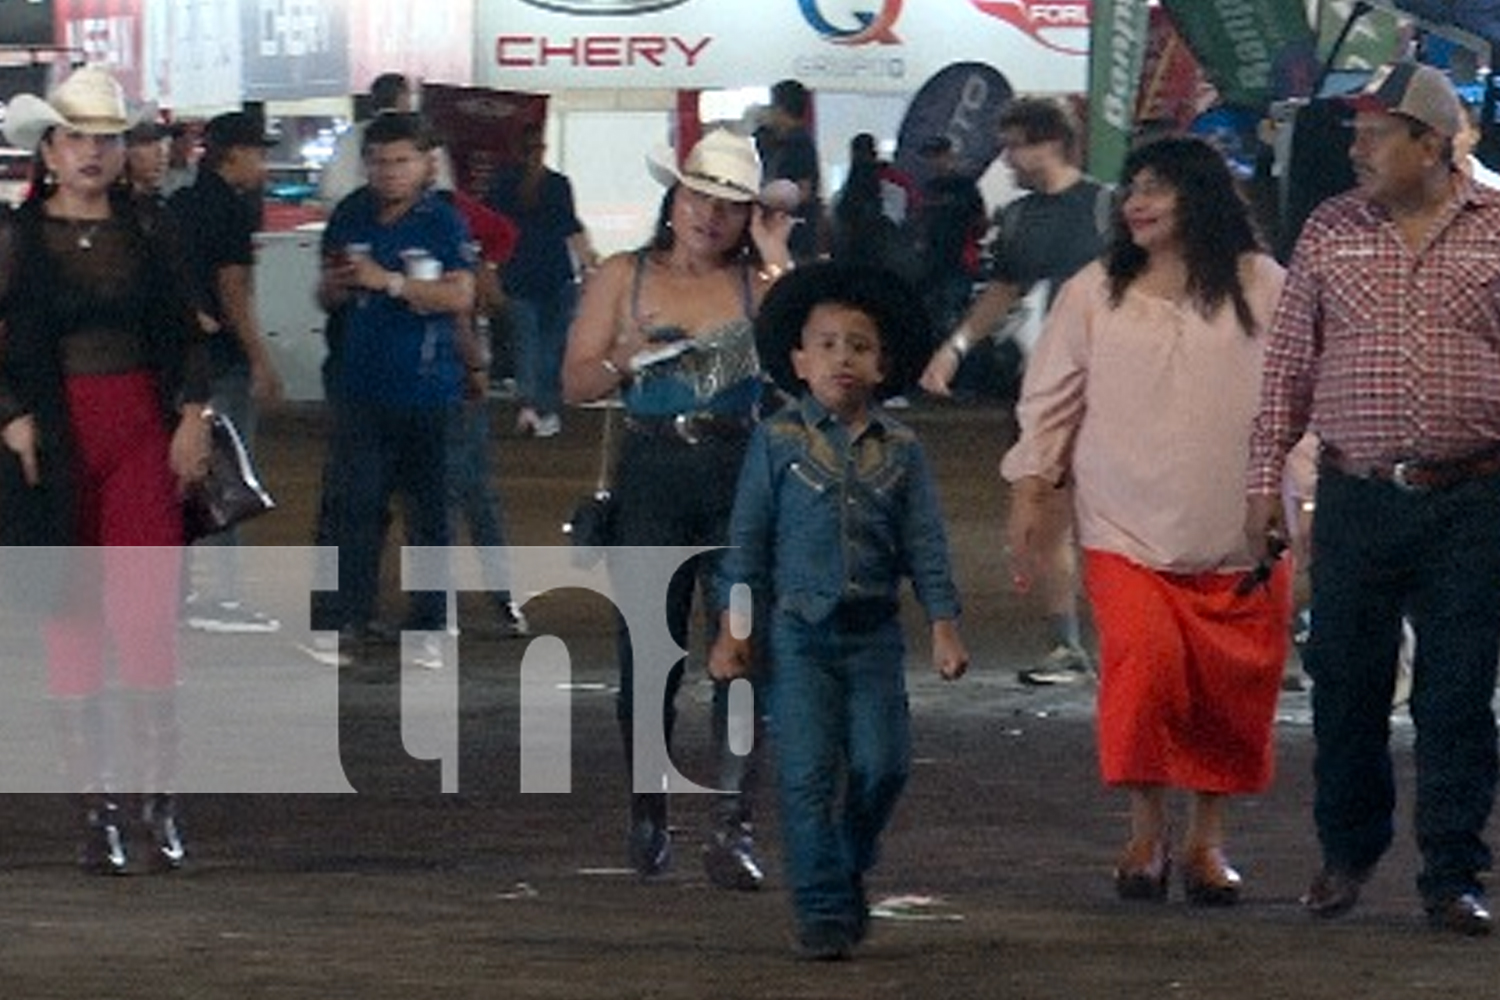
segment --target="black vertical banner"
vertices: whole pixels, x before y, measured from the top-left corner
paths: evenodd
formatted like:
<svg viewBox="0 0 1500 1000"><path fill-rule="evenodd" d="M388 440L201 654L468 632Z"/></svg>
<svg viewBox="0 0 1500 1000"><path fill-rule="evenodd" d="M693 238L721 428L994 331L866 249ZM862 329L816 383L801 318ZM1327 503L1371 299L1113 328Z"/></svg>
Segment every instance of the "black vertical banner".
<svg viewBox="0 0 1500 1000"><path fill-rule="evenodd" d="M244 79L243 94L248 101L289 100L350 94L348 9L354 7L335 0L240 0L243 42Z"/></svg>

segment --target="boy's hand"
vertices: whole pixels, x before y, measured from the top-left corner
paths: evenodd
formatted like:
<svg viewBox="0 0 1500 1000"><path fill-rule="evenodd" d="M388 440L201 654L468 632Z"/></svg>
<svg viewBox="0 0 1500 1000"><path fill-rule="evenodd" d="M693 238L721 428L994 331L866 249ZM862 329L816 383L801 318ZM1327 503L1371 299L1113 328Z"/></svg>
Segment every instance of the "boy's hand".
<svg viewBox="0 0 1500 1000"><path fill-rule="evenodd" d="M946 680L955 680L963 676L969 666L969 654L959 634L956 620L948 619L932 622L932 641L934 669Z"/></svg>
<svg viewBox="0 0 1500 1000"><path fill-rule="evenodd" d="M708 665L709 674L716 680L725 682L749 676L751 661L750 639L736 639L730 633L726 625L720 633L709 654Z"/></svg>

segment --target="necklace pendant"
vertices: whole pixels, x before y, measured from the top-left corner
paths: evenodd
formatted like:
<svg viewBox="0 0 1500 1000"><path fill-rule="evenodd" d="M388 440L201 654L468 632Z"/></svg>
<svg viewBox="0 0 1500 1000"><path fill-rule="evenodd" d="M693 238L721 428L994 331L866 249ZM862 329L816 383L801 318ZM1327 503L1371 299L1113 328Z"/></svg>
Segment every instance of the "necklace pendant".
<svg viewBox="0 0 1500 1000"><path fill-rule="evenodd" d="M85 233L79 236L77 240L77 247L82 250L87 251L93 248L92 234Z"/></svg>

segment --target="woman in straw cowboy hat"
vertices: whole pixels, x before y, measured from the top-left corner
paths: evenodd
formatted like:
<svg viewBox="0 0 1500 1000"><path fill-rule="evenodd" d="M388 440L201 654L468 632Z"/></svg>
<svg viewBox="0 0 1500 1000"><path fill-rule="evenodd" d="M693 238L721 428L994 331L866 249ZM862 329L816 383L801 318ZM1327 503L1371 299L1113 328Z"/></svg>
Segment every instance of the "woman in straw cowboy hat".
<svg viewBox="0 0 1500 1000"><path fill-rule="evenodd" d="M124 817L116 798L116 777L144 791L138 815L153 841L144 862L156 869L174 869L183 859L169 788L176 751L176 610L183 532L180 490L206 471L210 441L202 405L208 394L206 361L173 262L160 237L142 225L121 179L125 161L123 133L131 126L122 89L106 70L89 66L76 71L46 98L18 94L5 108L4 133L10 144L35 151L33 187L25 203L0 228L0 315L7 329L0 360L0 543L16 546L75 546L102 559L97 573L70 566L44 614L49 693L54 699L69 781L85 795L86 838L82 861L92 871L117 874L129 869ZM103 662L106 640L112 638L128 715L134 771L114 776L107 754Z"/></svg>
<svg viewBox="0 0 1500 1000"><path fill-rule="evenodd" d="M766 289L791 265L787 242L792 217L761 203L761 163L750 140L721 129L697 142L679 170L670 154L653 156L647 167L666 188L654 237L642 249L610 257L589 280L569 338L563 373L565 399L574 405L621 393L627 424L614 484L618 507L615 546L721 546L725 541L735 482L758 407L762 382L754 344L753 318ZM715 689L714 719L722 766L717 785L724 791L703 857L710 878L725 888L755 889L763 879L750 834L753 759L728 752L726 684ZM630 863L644 876L660 873L670 859L664 774L632 773ZM635 700L642 698L642 711L663 712L668 745L684 665L678 662L666 679L665 705L644 704L659 688L644 684L637 695L630 637L622 625L619 646L621 681L618 710L628 760L633 764ZM667 596L667 617L674 641L685 649L694 585L712 580L717 560L706 555L693 560L674 577ZM620 553L610 567L615 581L632 580L629 553ZM618 586L620 603L651 598ZM659 621L662 607L647 608Z"/></svg>

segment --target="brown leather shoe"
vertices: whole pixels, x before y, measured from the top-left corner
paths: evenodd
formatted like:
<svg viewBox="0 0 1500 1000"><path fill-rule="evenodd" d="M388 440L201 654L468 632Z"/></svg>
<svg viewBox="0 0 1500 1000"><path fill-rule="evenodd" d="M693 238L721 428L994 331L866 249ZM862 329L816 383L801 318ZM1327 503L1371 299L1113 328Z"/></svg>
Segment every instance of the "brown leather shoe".
<svg viewBox="0 0 1500 1000"><path fill-rule="evenodd" d="M1486 936L1492 932L1493 920L1483 895L1477 892L1467 892L1438 903L1428 904L1427 911L1429 922L1436 928L1471 937Z"/></svg>
<svg viewBox="0 0 1500 1000"><path fill-rule="evenodd" d="M1114 872L1115 885L1118 896L1125 900L1163 901L1167 898L1171 861L1165 845L1161 842L1131 841L1124 850Z"/></svg>
<svg viewBox="0 0 1500 1000"><path fill-rule="evenodd" d="M1238 903L1242 888L1242 877L1227 861L1221 849L1214 847L1200 847L1187 850L1183 871L1183 885L1189 905L1221 907L1233 906Z"/></svg>
<svg viewBox="0 0 1500 1000"><path fill-rule="evenodd" d="M1340 916L1352 909L1358 901L1361 889L1369 874L1368 870L1356 872L1325 868L1315 877L1301 900L1302 905L1311 915L1323 918L1332 918Z"/></svg>

